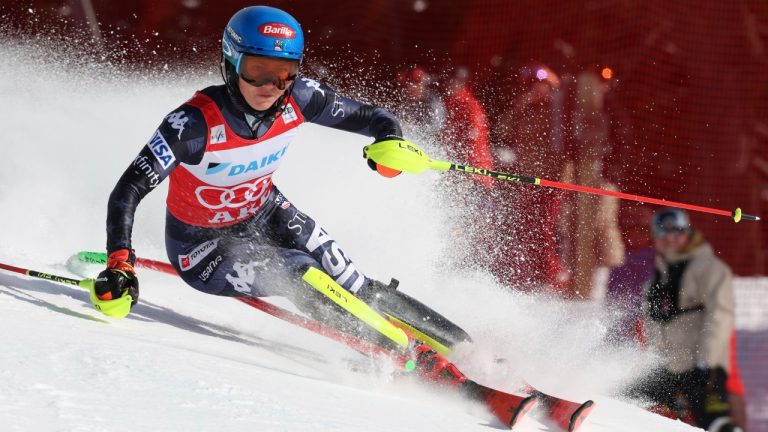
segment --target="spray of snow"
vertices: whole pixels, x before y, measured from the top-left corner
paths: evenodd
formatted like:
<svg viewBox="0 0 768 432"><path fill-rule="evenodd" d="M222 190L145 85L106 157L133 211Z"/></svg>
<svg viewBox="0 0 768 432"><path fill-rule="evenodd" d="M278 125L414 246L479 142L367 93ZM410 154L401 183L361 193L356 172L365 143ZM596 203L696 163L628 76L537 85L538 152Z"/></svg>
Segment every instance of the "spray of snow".
<svg viewBox="0 0 768 432"><path fill-rule="evenodd" d="M348 374L348 359L355 365L366 362L348 350L225 299L198 293L172 277L142 272L142 302L127 321L110 321L93 310L81 290L0 274L0 302L3 351L0 362L4 390L0 394L0 422L15 430L180 430L240 429L274 430L429 430L439 423L442 430L486 429L490 416L481 422L452 398L438 397L417 385L393 383L389 376ZM370 139L306 124L293 145L274 181L299 208L311 215L333 235L361 270L384 281L397 276L403 289L464 326L475 339L475 344L457 348L456 363L483 383L513 390L522 377L545 390L577 399L596 398L600 405L584 430L687 430L685 425L667 421L607 397L654 362L651 357L632 348L609 343L610 317L592 305L579 305L509 291L484 272L448 272L444 264L455 240L445 227L445 211L436 188L442 179L435 173L386 179L371 172L361 157L361 149ZM164 117L199 88L218 82L215 70L153 77L119 73L119 67L84 61L63 62L45 55L45 47L6 42L0 44L0 91L5 109L0 119L4 139L0 189L0 261L55 273L67 272L62 263L77 250L103 250L105 240L106 201L116 181ZM163 233L166 181L142 202L136 216L133 244L140 256L165 260ZM626 426L622 418L630 416L639 426ZM547 430L533 420L525 428Z"/></svg>

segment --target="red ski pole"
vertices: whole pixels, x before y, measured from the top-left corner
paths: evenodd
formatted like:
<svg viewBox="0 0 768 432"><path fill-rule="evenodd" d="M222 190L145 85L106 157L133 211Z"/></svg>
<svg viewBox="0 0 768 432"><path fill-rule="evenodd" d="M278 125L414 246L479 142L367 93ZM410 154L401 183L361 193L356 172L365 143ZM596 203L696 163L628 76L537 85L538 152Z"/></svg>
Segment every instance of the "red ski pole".
<svg viewBox="0 0 768 432"><path fill-rule="evenodd" d="M591 194L611 196L624 199L667 206L731 217L736 222L743 220L759 221L759 217L742 213L740 208L730 211L642 196L549 180L528 176L507 173L457 164L450 162L432 159L413 143L399 140L385 140L364 147L364 157L383 167L400 172L405 172L417 174L429 169L440 171L455 171L463 173L480 175L507 181L537 185Z"/></svg>
<svg viewBox="0 0 768 432"><path fill-rule="evenodd" d="M623 199L637 201L643 203L649 203L695 211L725 216L732 218L737 223L743 220L759 221L760 217L743 213L740 208L730 211L672 201L602 189L532 177L511 174L456 164L451 164L449 170L492 177L497 179L544 186L566 190L592 194L617 197Z"/></svg>
<svg viewBox="0 0 768 432"><path fill-rule="evenodd" d="M88 279L84 280L73 279L65 277L22 268L0 263L0 269L1 269L40 279L48 280L53 282L76 286L88 289Z"/></svg>

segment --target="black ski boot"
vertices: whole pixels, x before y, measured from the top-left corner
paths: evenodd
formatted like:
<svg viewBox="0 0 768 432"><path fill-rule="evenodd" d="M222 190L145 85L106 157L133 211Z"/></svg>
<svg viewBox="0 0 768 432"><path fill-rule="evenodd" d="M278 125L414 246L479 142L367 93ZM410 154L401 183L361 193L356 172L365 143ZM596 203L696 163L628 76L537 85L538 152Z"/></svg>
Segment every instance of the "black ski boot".
<svg viewBox="0 0 768 432"><path fill-rule="evenodd" d="M408 328L413 329L433 339L449 348L458 343L471 340L468 334L458 326L432 309L417 300L398 290L399 282L393 278L388 285L369 278L369 282L358 291L357 297L364 301L375 310L398 325L404 324Z"/></svg>

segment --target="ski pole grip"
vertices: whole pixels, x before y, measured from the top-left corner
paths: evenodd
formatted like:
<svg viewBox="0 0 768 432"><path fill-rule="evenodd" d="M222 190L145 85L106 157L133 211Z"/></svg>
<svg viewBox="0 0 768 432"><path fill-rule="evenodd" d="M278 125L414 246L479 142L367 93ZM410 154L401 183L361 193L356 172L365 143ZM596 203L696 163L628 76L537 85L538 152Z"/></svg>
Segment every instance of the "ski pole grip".
<svg viewBox="0 0 768 432"><path fill-rule="evenodd" d="M450 163L431 159L420 148L410 141L393 139L393 140L378 141L363 148L364 158L372 160L377 164L395 170L414 174L418 174L428 169L433 169L447 172L450 168Z"/></svg>

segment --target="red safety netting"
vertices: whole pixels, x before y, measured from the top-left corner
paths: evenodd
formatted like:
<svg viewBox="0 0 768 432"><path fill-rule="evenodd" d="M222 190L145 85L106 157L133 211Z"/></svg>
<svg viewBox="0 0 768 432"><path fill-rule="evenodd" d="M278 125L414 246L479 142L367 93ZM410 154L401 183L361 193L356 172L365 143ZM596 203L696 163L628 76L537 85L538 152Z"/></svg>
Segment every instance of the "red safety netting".
<svg viewBox="0 0 768 432"><path fill-rule="evenodd" d="M309 52L306 64L336 64L340 69L361 68L369 76L391 82L402 65L419 64L438 72L460 64L470 68L470 83L489 114L492 144L504 147L503 125L493 122L515 99L521 66L533 60L549 66L561 79L560 97L550 138L540 136L523 149L543 160L557 160L557 166L544 166L522 174L560 178L562 161L584 158L586 143L578 137L577 101L586 92L603 91L580 87L582 73L610 68L612 75L601 107L600 121L607 121L608 137L603 139L603 175L621 191L729 210L740 207L747 213L768 215L768 73L768 4L762 1L620 1L598 0L565 2L550 0L511 2L504 0L335 2L331 12L322 2L303 0L263 2L288 9L304 24ZM152 59L177 58L200 64L214 59L223 24L246 2L222 1L213 6L202 0L186 2L132 2L128 4L93 2L105 41L122 36L134 40ZM704 231L722 258L740 275L765 274L767 270L768 223L734 223L723 217L694 213L692 222ZM18 27L50 27L62 16L73 22L88 15L73 2L31 1L35 14L24 8L1 11ZM334 72L343 87L366 81L348 70ZM590 180L578 175L571 180ZM633 204L623 203L622 211Z"/></svg>
<svg viewBox="0 0 768 432"><path fill-rule="evenodd" d="M595 186L611 184L620 191L728 210L740 207L748 214L768 215L768 1L653 0L481 0L388 0L319 2L312 0L261 1L287 10L302 23L307 37L306 69L320 75L329 64L332 70L324 75L341 89L353 92L377 79L394 88L398 72L405 66L417 64L445 78L458 66L468 67L471 85L487 113L495 166L505 168L503 150L517 140L518 163L508 166L527 169L522 174ZM233 12L251 3L228 0L93 2L36 0L0 7L4 26L31 32L81 25L90 16L81 6L92 2L104 47L119 39L137 63L154 67L172 59L179 64L216 64L222 28ZM518 254L559 253L564 262L585 247L576 237L589 238L593 206L567 195L522 190L527 186L506 186L530 215L519 235ZM725 217L693 213L692 223L703 231L721 258L740 275L768 274L768 221L734 223ZM560 81L548 105L525 113L528 123L508 124L506 115L530 83L524 68L531 65L546 66ZM619 223L625 238L650 215L636 204L622 201ZM745 339L739 353L755 352L743 369L757 370L765 363L762 348ZM565 234L555 224L539 224L540 219L563 212L569 205L572 211ZM378 103L397 105L384 91L375 95ZM762 284L749 292L757 298L765 291ZM535 240L543 234L557 239Z"/></svg>

